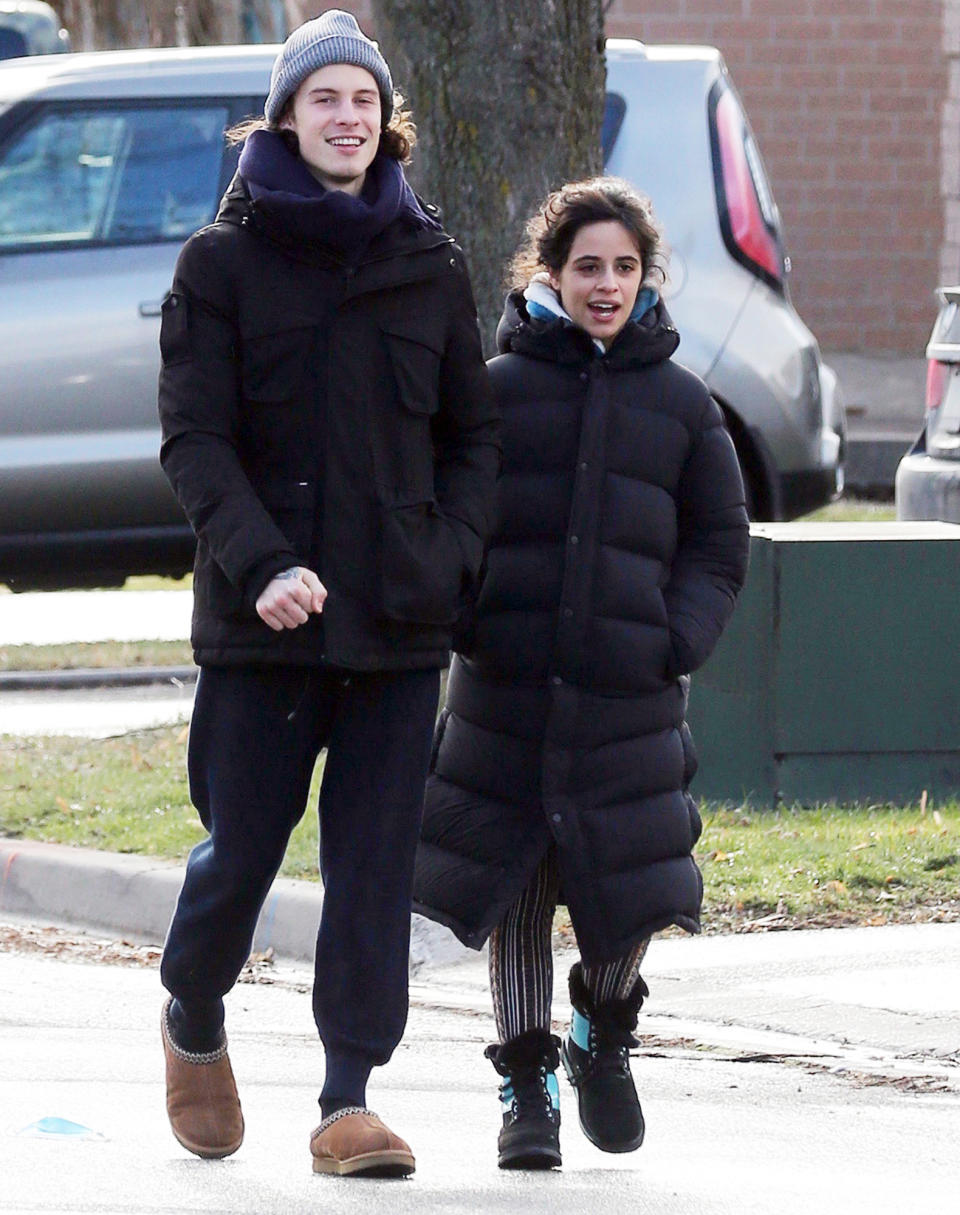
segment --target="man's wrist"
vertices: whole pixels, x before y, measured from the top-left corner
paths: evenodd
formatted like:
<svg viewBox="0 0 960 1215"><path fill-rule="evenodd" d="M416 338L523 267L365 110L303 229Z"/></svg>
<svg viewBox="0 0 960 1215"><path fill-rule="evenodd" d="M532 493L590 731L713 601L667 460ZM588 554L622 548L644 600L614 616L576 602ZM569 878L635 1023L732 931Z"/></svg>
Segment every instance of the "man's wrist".
<svg viewBox="0 0 960 1215"><path fill-rule="evenodd" d="M245 603L253 611L260 595L277 575L288 569L294 568L296 561L294 552L275 553L260 560L247 572L243 580L243 594Z"/></svg>

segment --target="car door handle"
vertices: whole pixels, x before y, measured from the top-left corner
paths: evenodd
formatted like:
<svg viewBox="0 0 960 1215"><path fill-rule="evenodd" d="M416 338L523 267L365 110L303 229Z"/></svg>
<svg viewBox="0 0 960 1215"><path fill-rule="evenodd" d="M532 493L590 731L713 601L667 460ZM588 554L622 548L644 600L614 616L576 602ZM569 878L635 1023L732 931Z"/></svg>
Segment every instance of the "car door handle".
<svg viewBox="0 0 960 1215"><path fill-rule="evenodd" d="M162 301L150 301L140 302L138 310L141 317L157 317L161 315L162 311Z"/></svg>

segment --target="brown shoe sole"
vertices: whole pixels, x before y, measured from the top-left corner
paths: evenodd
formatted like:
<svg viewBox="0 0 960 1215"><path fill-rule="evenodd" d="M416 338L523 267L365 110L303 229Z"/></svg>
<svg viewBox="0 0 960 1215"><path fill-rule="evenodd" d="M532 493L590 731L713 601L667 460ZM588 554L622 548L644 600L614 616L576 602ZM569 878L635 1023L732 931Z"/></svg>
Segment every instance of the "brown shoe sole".
<svg viewBox="0 0 960 1215"><path fill-rule="evenodd" d="M313 1157L313 1172L340 1175L359 1175L377 1177L400 1177L412 1174L415 1170L415 1160L412 1154L397 1150L383 1150L362 1154L341 1160L330 1157Z"/></svg>
<svg viewBox="0 0 960 1215"><path fill-rule="evenodd" d="M243 1143L243 1133L231 1144L213 1149L208 1146L200 1145L193 1143L178 1133L171 1124L172 1133L178 1142L188 1151L204 1159L222 1159L235 1153Z"/></svg>

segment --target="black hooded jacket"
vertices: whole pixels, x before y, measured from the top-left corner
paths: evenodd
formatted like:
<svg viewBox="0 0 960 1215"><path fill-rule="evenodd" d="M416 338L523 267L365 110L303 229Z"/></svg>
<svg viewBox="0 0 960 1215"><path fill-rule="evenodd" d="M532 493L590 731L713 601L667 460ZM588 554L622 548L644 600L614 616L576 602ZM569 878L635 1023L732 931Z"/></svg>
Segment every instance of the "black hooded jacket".
<svg viewBox="0 0 960 1215"><path fill-rule="evenodd" d="M748 526L738 462L719 410L701 380L670 359L679 342L662 303L623 329L602 358L586 333L566 320L530 321L519 293L509 299L498 337L501 354L487 365L503 416L504 460L495 530L488 549L473 627L453 665L428 788L415 888L418 910L450 925L463 942L478 948L528 883L547 846L558 848L563 889L582 955L589 965L617 957L643 938L671 923L696 932L703 885L691 852L700 832L700 818L687 788L697 763L684 717L689 673L707 660L732 610L747 569Z"/></svg>
<svg viewBox="0 0 960 1215"><path fill-rule="evenodd" d="M403 213L352 258L333 250L322 225L311 225L310 208L273 207L237 175L215 221L185 244L162 312L160 399L163 466L197 535L192 640L198 664L327 664L361 671L446 665L452 629L476 576L491 518L499 455L499 428L480 348L475 309L461 250L422 211ZM296 629L275 633L254 613L255 599L273 576L294 564L313 568L329 592L322 614Z"/></svg>

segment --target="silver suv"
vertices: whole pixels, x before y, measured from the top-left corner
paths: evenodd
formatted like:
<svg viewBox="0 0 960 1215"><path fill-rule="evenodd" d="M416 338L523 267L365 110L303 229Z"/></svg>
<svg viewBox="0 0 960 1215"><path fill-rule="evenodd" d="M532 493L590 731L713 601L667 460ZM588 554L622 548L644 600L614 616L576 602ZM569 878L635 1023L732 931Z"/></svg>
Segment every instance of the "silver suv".
<svg viewBox="0 0 960 1215"><path fill-rule="evenodd" d="M192 562L193 538L158 466L156 399L159 311L181 243L210 219L237 161L222 139L224 127L261 109L276 48L259 46L52 56L0 64L0 579L14 586L108 584L136 572L183 573ZM609 169L649 189L673 247L673 276L667 298L682 335L681 358L707 381L724 410L741 458L756 518L790 518L830 498L842 479L843 416L835 379L821 363L815 341L789 304L778 217L753 139L718 52L701 48L647 48L637 42L611 41L608 45L608 102L603 134Z"/></svg>
<svg viewBox="0 0 960 1215"><path fill-rule="evenodd" d="M897 518L901 520L938 520L960 524L960 286L941 287L938 293L941 306L926 350L927 362L926 396L924 425L916 442L900 462L896 473L895 490Z"/></svg>

